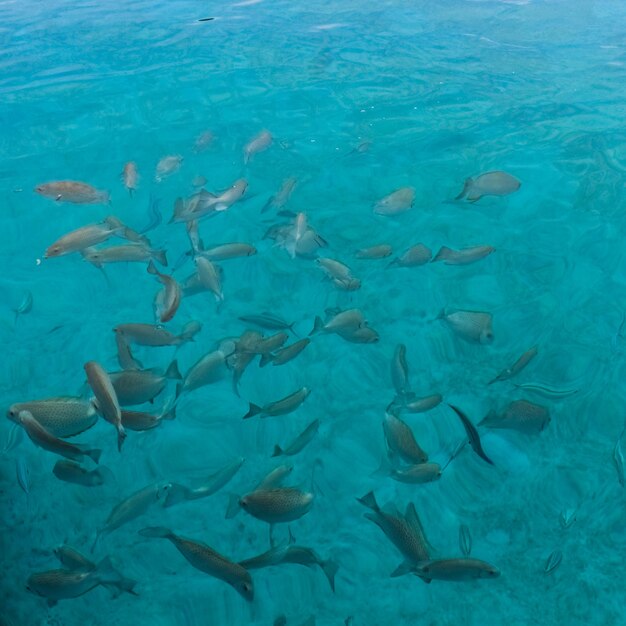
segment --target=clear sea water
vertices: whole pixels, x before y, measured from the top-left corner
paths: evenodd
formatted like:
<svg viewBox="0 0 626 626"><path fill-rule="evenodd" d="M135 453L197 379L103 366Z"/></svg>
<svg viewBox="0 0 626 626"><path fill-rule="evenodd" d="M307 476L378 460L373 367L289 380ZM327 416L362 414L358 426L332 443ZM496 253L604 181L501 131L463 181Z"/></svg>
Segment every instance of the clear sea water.
<svg viewBox="0 0 626 626"><path fill-rule="evenodd" d="M193 193L192 178L203 175L208 191L221 191L242 175L250 182L245 200L199 226L205 245L244 240L258 247L258 255L223 262L225 302L218 311L210 293L184 299L169 328L177 332L191 318L204 323L195 341L178 348L135 348L144 366L165 368L175 356L183 372L224 337L239 336L248 326L237 317L269 310L287 319L303 337L326 309L360 307L381 341L367 345L348 343L336 335L319 335L297 359L281 367L248 366L236 397L229 378L182 396L175 420L148 432L130 432L120 455L112 427L102 421L75 440L103 448L102 464L114 472L115 482L94 489L61 482L51 472L57 457L34 446L27 437L3 452L0 463L1 553L0 622L9 625L171 625L272 624L280 614L297 626L313 615L317 623L367 625L626 624L622 573L626 542L624 494L612 456L625 419L625 340L619 332L625 310L626 8L622 2L381 1L131 2L2 2L0 6L0 209L2 290L0 388L4 407L16 401L85 393L83 364L91 359L118 370L112 327L123 322L152 322L157 283L140 263L109 266L105 276L76 254L41 261L45 249L63 233L113 214L136 229L147 224L150 194L161 200L164 222L148 234L154 245L167 248L171 266L189 247L183 225L167 223L176 198ZM393 391L388 364L398 343L406 344L412 387L419 396L439 392L477 423L488 412L522 397L548 406L552 420L540 435L481 429L482 442L496 466L489 466L466 447L435 483L408 486L375 473L386 450L381 423ZM244 513L225 520L229 495L248 492L279 461L270 458L274 443L286 444L316 417L321 424L318 436L295 458L289 484L310 488L315 467L313 509L290 526L296 540L339 564L334 594L320 570L290 564L252 572L256 599L249 605L231 587L192 568L169 542L142 538L138 529L159 525L207 544L236 561L268 549L268 525ZM119 570L138 581L137 593L113 599L103 587L52 607L25 589L30 574L59 567L51 549L65 541L86 553L115 503L156 480L195 484L239 456L246 462L228 485L209 498L149 511L103 538L93 559L109 555ZM500 578L457 583L388 576L403 559L356 500L372 489L380 503L415 504L436 557L459 556L458 526L467 524L473 539L472 555L500 568ZM285 208L302 213L330 245L320 253L347 263L362 281L362 289L347 293L334 288L310 259L294 259L262 235L281 217L260 210L288 176L300 181ZM497 251L478 263L459 268L437 263L409 269L386 269L387 261L356 261L355 249L388 242L397 254L419 241L432 249L492 244ZM445 402L428 413L404 416L431 459L444 464L465 433ZM442 308L491 311L495 338L491 346L465 343L435 318ZM467 177L495 169L508 171L523 183L514 195L451 203ZM40 183L68 178L111 192L111 206L56 202L33 192ZM542 398L505 383L485 384L535 343L540 353L515 380L579 391L564 399ZM243 420L249 401L264 405L306 385L313 392L292 415ZM403 185L417 190L413 209L393 218L373 214L374 202ZM272 131L273 145L243 165L242 146L263 128ZM182 168L159 184L153 180L157 160L173 153L183 155ZM138 164L141 183L131 198L119 179L123 164L132 160ZM14 475L18 457L30 468L30 493L25 495ZM206 152L193 152L195 137L209 129L216 138ZM14 310L30 291L33 309L15 319ZM147 410L158 411L175 392L172 384ZM546 558L559 549L561 566L545 574ZM181 281L194 269L190 260L173 274ZM12 422L2 420L0 438L10 441ZM565 529L559 518L574 511L577 520ZM286 541L286 524L274 533Z"/></svg>

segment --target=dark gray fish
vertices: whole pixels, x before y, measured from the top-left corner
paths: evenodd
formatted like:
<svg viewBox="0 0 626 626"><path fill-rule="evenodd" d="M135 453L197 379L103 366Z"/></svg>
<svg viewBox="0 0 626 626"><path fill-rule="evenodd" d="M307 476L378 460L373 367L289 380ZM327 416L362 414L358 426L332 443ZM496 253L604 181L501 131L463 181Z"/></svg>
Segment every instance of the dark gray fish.
<svg viewBox="0 0 626 626"><path fill-rule="evenodd" d="M476 454L488 463L492 465L495 465L491 459L487 456L482 447L479 434L475 427L466 415L459 409L452 405L448 404L448 405L459 417L464 427L469 440L470 445Z"/></svg>
<svg viewBox="0 0 626 626"><path fill-rule="evenodd" d="M252 324L264 329L271 330L292 330L294 323L290 324L283 319L270 313L264 312L258 315L250 315L240 316L238 319L246 323Z"/></svg>

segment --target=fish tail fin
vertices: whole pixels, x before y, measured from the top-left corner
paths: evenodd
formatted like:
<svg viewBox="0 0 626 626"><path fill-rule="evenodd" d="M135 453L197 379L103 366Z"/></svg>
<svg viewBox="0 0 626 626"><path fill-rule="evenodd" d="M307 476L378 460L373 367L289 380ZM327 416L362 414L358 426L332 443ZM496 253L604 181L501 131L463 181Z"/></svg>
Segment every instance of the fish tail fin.
<svg viewBox="0 0 626 626"><path fill-rule="evenodd" d="M170 364L167 369L165 373L165 377L169 379L173 379L182 380L183 378L179 370L177 361L175 358Z"/></svg>
<svg viewBox="0 0 626 626"><path fill-rule="evenodd" d="M414 565L409 561L403 561L390 575L390 577L396 577L403 576L409 573L414 569Z"/></svg>
<svg viewBox="0 0 626 626"><path fill-rule="evenodd" d="M227 508L225 515L225 519L231 519L235 517L241 510L239 503L239 496L235 494L231 493L229 497Z"/></svg>
<svg viewBox="0 0 626 626"><path fill-rule="evenodd" d="M166 420L172 420L176 419L176 407L175 400L170 407L165 409L161 417L161 419Z"/></svg>
<svg viewBox="0 0 626 626"><path fill-rule="evenodd" d="M130 198L132 199L134 196L134 189L131 187L128 188Z"/></svg>
<svg viewBox="0 0 626 626"><path fill-rule="evenodd" d="M272 452L271 458L272 458L283 455L284 453L283 449L277 444L274 447L273 454Z"/></svg>
<svg viewBox="0 0 626 626"><path fill-rule="evenodd" d="M102 453L102 449L87 449L83 452L94 461L94 463L98 464Z"/></svg>
<svg viewBox="0 0 626 626"><path fill-rule="evenodd" d="M125 440L127 436L127 434L123 426L120 423L120 426L117 432L117 443L118 451L121 452L122 447Z"/></svg>
<svg viewBox="0 0 626 626"><path fill-rule="evenodd" d="M387 264L386 269L389 269L396 266L399 262L397 258L395 259L394 259L390 262Z"/></svg>
<svg viewBox="0 0 626 626"><path fill-rule="evenodd" d="M167 268L168 264L166 253L166 250L160 249L162 250L156 250L152 251L152 255L154 259L163 266Z"/></svg>
<svg viewBox="0 0 626 626"><path fill-rule="evenodd" d="M435 321L445 319L446 315L446 313L445 308L442 308L435 318Z"/></svg>
<svg viewBox="0 0 626 626"><path fill-rule="evenodd" d="M324 323L322 319L318 316L316 316L314 321L314 325L313 328L309 334L309 336L310 336L321 331L324 327Z"/></svg>
<svg viewBox="0 0 626 626"><path fill-rule="evenodd" d="M431 261L431 262L444 261L449 258L449 256L452 251L449 247L445 246L441 246L439 250L436 255L435 255Z"/></svg>
<svg viewBox="0 0 626 626"><path fill-rule="evenodd" d="M373 491L370 491L362 497L356 500L373 511L378 513L381 510L377 502Z"/></svg>
<svg viewBox="0 0 626 626"><path fill-rule="evenodd" d="M139 535L150 538L163 538L168 539L174 536L173 535L172 531L164 527L146 527L138 531Z"/></svg>
<svg viewBox="0 0 626 626"><path fill-rule="evenodd" d="M477 426L489 426L490 422L496 415L496 414L495 410L491 409L480 422L477 423Z"/></svg>
<svg viewBox="0 0 626 626"><path fill-rule="evenodd" d="M260 367L264 367L267 365L271 362L272 362L275 357L276 356L271 353L265 353L267 354L262 354L261 357L259 365Z"/></svg>
<svg viewBox="0 0 626 626"><path fill-rule="evenodd" d="M382 456L380 464L378 469L374 471L371 475L372 477L379 476L389 476L392 470L392 465L390 461L388 456Z"/></svg>
<svg viewBox="0 0 626 626"><path fill-rule="evenodd" d="M335 577L339 567L337 563L329 559L320 563L320 567L326 576L329 582L332 591L335 592Z"/></svg>
<svg viewBox="0 0 626 626"><path fill-rule="evenodd" d="M262 412L262 407L259 406L253 403L249 403L249 408L248 413L243 416L243 419L247 419L259 414Z"/></svg>
<svg viewBox="0 0 626 626"><path fill-rule="evenodd" d="M158 277L159 273L152 259L151 259L148 264L147 268L147 272Z"/></svg>
<svg viewBox="0 0 626 626"><path fill-rule="evenodd" d="M181 394L182 394L184 385L182 384L184 383L178 383L176 386L175 398L176 400L177 401Z"/></svg>
<svg viewBox="0 0 626 626"><path fill-rule="evenodd" d="M468 193L470 189L473 182L473 179L470 177L465 180L464 185L462 191L453 199L456 201L461 199L465 197Z"/></svg>

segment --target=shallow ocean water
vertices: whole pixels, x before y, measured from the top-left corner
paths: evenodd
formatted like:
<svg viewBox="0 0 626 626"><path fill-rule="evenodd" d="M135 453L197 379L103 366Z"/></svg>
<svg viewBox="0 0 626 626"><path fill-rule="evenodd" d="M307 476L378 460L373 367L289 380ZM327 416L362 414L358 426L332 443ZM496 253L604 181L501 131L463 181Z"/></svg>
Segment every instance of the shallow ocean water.
<svg viewBox="0 0 626 626"><path fill-rule="evenodd" d="M101 463L114 473L114 482L93 489L60 482L51 472L57 457L34 446L26 436L0 456L1 554L0 623L11 625L155 625L271 624L281 614L298 626L313 614L318 624L432 624L625 624L621 570L626 543L625 500L612 454L626 418L626 338L621 333L626 305L625 203L626 135L624 129L626 10L620 2L400 2L189 2L51 2L0 2L0 173L1 281L0 336L4 350L0 371L1 404L85 392L83 363L96 359L110 371L119 370L112 328L122 322L153 322L153 297L159 286L142 263L110 265L103 275L77 254L42 260L45 249L65 232L113 214L137 230L147 224L150 197L159 198L164 222L147 234L174 267L189 246L183 225L167 223L176 197L192 195L192 178L203 175L210 191L223 190L242 176L250 183L244 200L199 226L205 245L244 240L257 246L258 255L223 262L225 302L219 308L209 292L185 298L169 328L176 332L192 318L204 324L195 341L177 348L135 348L144 366L164 368L176 357L183 373L222 338L240 335L248 326L237 317L269 310L291 322L301 338L328 308L360 308L381 337L376 344L351 344L336 335L319 334L297 359L281 367L250 365L241 378L239 399L229 377L180 397L176 419L147 432L130 432L120 454L112 427L102 421L75 440L103 448ZM538 436L481 428L482 443L496 465L488 465L466 447L435 483L408 486L375 473L386 451L381 422L394 393L389 370L394 347L405 343L413 388L418 396L438 392L476 422L520 397L548 406L552 422ZM230 495L247 493L279 461L270 458L275 443L287 443L317 417L320 433L297 457L288 483L315 491L312 511L289 526L297 541L339 564L334 594L321 571L292 564L254 571L255 601L248 605L231 587L192 568L171 544L138 536L140 528L159 525L205 543L236 561L268 549L268 525L246 514L224 519ZM65 541L86 554L113 505L156 480L195 484L239 457L246 461L230 483L214 495L167 509L158 506L101 539L93 559L109 556L123 574L138 581L137 596L112 597L103 587L52 607L25 589L30 574L58 567L51 549ZM403 559L356 500L372 489L380 503L415 504L436 557L459 556L459 525L470 528L474 555L499 567L500 578L457 583L388 576ZM288 176L299 181L285 208L304 213L329 245L320 254L344 261L363 282L359 291L345 292L333 287L311 260L294 258L262 236L280 217L260 209ZM356 260L355 249L385 242L396 255L420 241L432 249L490 244L497 252L472 265L385 269L389 260ZM465 434L458 419L443 403L428 413L403 415L431 460L444 464ZM464 343L435 318L443 308L488 311L495 317L492 345ZM55 202L32 191L40 183L68 179L84 181L112 193L110 206ZM523 183L516 194L452 203L467 177L504 169ZM486 384L533 344L540 353L514 381L578 391L570 397L546 399L508 383ZM304 404L290 415L242 420L250 402L265 404L306 385L313 391ZM395 218L373 214L373 203L407 184L417 190L413 208ZM263 128L272 131L273 145L244 165L242 147ZM181 169L157 184L153 174L159 158L182 154ZM122 186L120 171L132 159L141 177L133 197ZM17 458L30 469L30 491L26 495L14 476ZM208 129L216 138L205 151L193 152L194 139ZM175 394L172 382L148 409L157 411ZM544 573L546 559L556 549L564 556L555 571ZM14 317L26 292L33 293L33 311ZM2 445L13 437L10 420L0 423ZM173 276L182 281L194 268L189 259ZM577 520L565 529L559 519L573 510ZM287 541L287 525L278 525L275 538Z"/></svg>

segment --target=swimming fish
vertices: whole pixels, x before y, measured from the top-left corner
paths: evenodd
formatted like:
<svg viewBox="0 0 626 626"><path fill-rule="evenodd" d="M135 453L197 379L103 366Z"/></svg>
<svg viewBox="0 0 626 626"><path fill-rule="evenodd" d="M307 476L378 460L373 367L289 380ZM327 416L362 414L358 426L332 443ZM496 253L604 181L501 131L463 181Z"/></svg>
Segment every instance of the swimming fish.
<svg viewBox="0 0 626 626"><path fill-rule="evenodd" d="M289 444L283 449L277 443L274 447L272 457L281 456L292 456L298 453L308 445L316 435L318 431L320 422L317 419L312 422Z"/></svg>
<svg viewBox="0 0 626 626"><path fill-rule="evenodd" d="M154 197L151 192L149 199L148 210L148 216L150 221L147 224L140 232L142 234L152 230L161 224L162 220L162 216L161 212L159 208L160 203L160 199Z"/></svg>
<svg viewBox="0 0 626 626"><path fill-rule="evenodd" d="M263 367L271 362L275 366L282 365L292 360L298 356L312 341L308 338L303 338L279 350L275 354L270 354L266 357L261 359L260 366Z"/></svg>
<svg viewBox="0 0 626 626"><path fill-rule="evenodd" d="M202 325L199 321L193 320L184 325L179 335L175 335L164 327L159 325L139 323L134 323L118 324L114 329L114 331L121 333L127 341L138 345L145 346L159 347L166 346L179 346L189 341L193 341L195 336L202 329Z"/></svg>
<svg viewBox="0 0 626 626"><path fill-rule="evenodd" d="M305 515L312 508L314 497L312 493L289 487L258 488L239 499L239 506L254 517L270 524L283 523L294 521Z"/></svg>
<svg viewBox="0 0 626 626"><path fill-rule="evenodd" d="M550 417L548 409L543 406L535 404L526 400L517 400L508 404L500 415L492 410L478 425L490 428L499 429L510 429L529 434L541 432L550 423Z"/></svg>
<svg viewBox="0 0 626 626"><path fill-rule="evenodd" d="M363 314L359 309L349 309L351 310L341 311L332 316L325 324L319 316L316 316L313 329L308 335L312 335L318 332L322 332L338 334L345 340L356 343L373 343L378 341L379 337L377 332L368 326L368 323Z"/></svg>
<svg viewBox="0 0 626 626"><path fill-rule="evenodd" d="M47 430L33 417L31 413L25 410L21 410L18 415L18 422L24 429L29 438L39 447L45 450L72 460L81 460L86 456L90 457L95 463L98 463L102 451L85 445L70 443L54 436Z"/></svg>
<svg viewBox="0 0 626 626"><path fill-rule="evenodd" d="M380 259L385 258L391 255L393 251L391 246L387 244L381 244L365 248L360 249L355 252L355 257L359 259Z"/></svg>
<svg viewBox="0 0 626 626"><path fill-rule="evenodd" d="M142 364L134 358L130 346L122 332L115 332L118 362L122 369L142 369Z"/></svg>
<svg viewBox="0 0 626 626"><path fill-rule="evenodd" d="M166 386L168 379L182 379L176 359L168 367L165 372L156 368L141 370L125 370L111 373L110 375L120 406L130 406L152 401Z"/></svg>
<svg viewBox="0 0 626 626"><path fill-rule="evenodd" d="M387 267L417 267L430 262L432 257L432 252L428 247L421 243L418 243L407 250L400 256L391 261Z"/></svg>
<svg viewBox="0 0 626 626"><path fill-rule="evenodd" d="M176 418L176 405L170 407L166 407L158 416L151 413L140 411L132 411L124 409L121 410L121 417L124 428L135 431L143 431L152 429L160 425L163 420L172 420Z"/></svg>
<svg viewBox="0 0 626 626"><path fill-rule="evenodd" d="M104 526L97 531L96 537L92 546L92 553L102 535L110 533L147 512L152 505L159 503L164 504L168 492L171 487L171 483L167 482L162 482L149 485L135 492L114 506L107 519Z"/></svg>
<svg viewBox="0 0 626 626"><path fill-rule="evenodd" d="M399 482L410 484L423 484L435 481L441 478L442 472L442 467L437 463L427 462L420 463L400 468L389 468L388 473L391 478Z"/></svg>
<svg viewBox="0 0 626 626"><path fill-rule="evenodd" d="M408 364L406 358L406 346L403 344L397 344L391 363L391 376L392 382L397 394L400 396L404 396L409 390L409 375Z"/></svg>
<svg viewBox="0 0 626 626"><path fill-rule="evenodd" d="M112 479L112 472L106 468L101 466L92 470L88 470L83 466L73 461L67 460L58 460L53 467L53 474L60 480L66 482L90 487L99 486Z"/></svg>
<svg viewBox="0 0 626 626"><path fill-rule="evenodd" d="M135 162L130 161L125 164L123 168L122 177L124 185L129 192L129 194L132 198L134 192L136 191L139 177L138 174L137 167Z"/></svg>
<svg viewBox="0 0 626 626"><path fill-rule="evenodd" d="M402 187L379 200L374 206L374 213L381 215L397 215L407 211L412 208L415 198L415 190L410 187Z"/></svg>
<svg viewBox="0 0 626 626"><path fill-rule="evenodd" d="M118 434L117 445L120 452L127 434L124 429L121 418L121 411L114 385L109 375L99 363L95 361L90 361L84 364L84 368L88 382L96 398L96 408L106 421L115 426Z"/></svg>
<svg viewBox="0 0 626 626"><path fill-rule="evenodd" d="M155 182L161 182L165 177L169 176L179 170L182 164L183 157L179 155L169 155L161 158L157 164L155 172Z"/></svg>
<svg viewBox="0 0 626 626"><path fill-rule="evenodd" d="M197 255L211 261L219 261L250 256L257 254L257 249L253 246L251 244L239 242L232 242L215 246L211 248L202 250L197 252Z"/></svg>
<svg viewBox="0 0 626 626"><path fill-rule="evenodd" d="M447 313L443 309L437 318L452 330L455 335L467 342L485 345L492 343L494 338L492 326L492 315L486 312L468 311L461 310L449 313Z"/></svg>
<svg viewBox="0 0 626 626"><path fill-rule="evenodd" d="M265 212L271 208L275 210L283 209L285 205L286 205L298 182L296 178L292 177L284 180L278 192L269 199L266 204L262 207L261 212Z"/></svg>
<svg viewBox="0 0 626 626"><path fill-rule="evenodd" d="M492 384L499 381L509 380L522 371L538 353L538 346L535 345L522 354L515 362L514 364L501 372L492 380L487 384Z"/></svg>
<svg viewBox="0 0 626 626"><path fill-rule="evenodd" d="M222 302L224 299L221 283L220 274L217 267L210 261L208 259L201 256L196 256L195 259L197 274L201 285L207 290L213 293L217 302Z"/></svg>
<svg viewBox="0 0 626 626"><path fill-rule="evenodd" d="M108 192L99 190L88 184L82 182L72 181L56 181L39 185L35 188L35 192L45 197L47 197L59 202L66 202L78 204L106 204L110 203L110 196Z"/></svg>
<svg viewBox="0 0 626 626"><path fill-rule="evenodd" d="M388 512L380 508L372 491L357 500L371 511L365 514L366 518L376 524L393 544L401 553L405 560L391 575L393 577L400 576L409 572L411 568L420 563L429 560L429 545L425 536L424 531L416 510L412 502L408 505L404 516L393 506L388 505Z"/></svg>
<svg viewBox="0 0 626 626"><path fill-rule="evenodd" d="M416 397L412 392L401 396L397 396L387 408L387 411L395 415L399 414L400 412L405 411L412 413L419 413L428 411L436 407L442 402L443 398L442 394L433 394L423 397Z"/></svg>
<svg viewBox="0 0 626 626"><path fill-rule="evenodd" d="M21 411L28 411L48 431L56 437L63 438L72 437L81 433L94 426L98 418L96 410L92 402L83 399L79 397L58 397L46 399L15 403L10 406L7 413L7 417L14 422L18 423L18 416Z"/></svg>
<svg viewBox="0 0 626 626"><path fill-rule="evenodd" d="M203 356L195 363L190 368L184 378L182 383L177 386L176 395L178 398L182 393L191 391L218 381L222 379L226 372L226 354L219 349L211 352Z"/></svg>
<svg viewBox="0 0 626 626"><path fill-rule="evenodd" d="M429 583L433 580L441 580L453 582L458 582L479 579L492 579L500 576L500 570L487 562L472 558L455 558L453 559L441 559L429 561L416 565L412 571L425 582Z"/></svg>
<svg viewBox="0 0 626 626"><path fill-rule="evenodd" d="M210 146L214 139L214 134L210 131L204 131L196 137L193 146L193 151L196 153L200 153L206 150ZM208 19L213 19L212 17Z"/></svg>
<svg viewBox="0 0 626 626"><path fill-rule="evenodd" d="M20 315L28 314L32 309L33 305L33 295L30 290L26 290L23 297L18 306L14 309L15 315L14 323L17 324L17 321Z"/></svg>
<svg viewBox="0 0 626 626"><path fill-rule="evenodd" d="M302 387L286 397L268 404L262 407L253 403L249 403L249 412L243 417L246 419L258 415L263 418L284 415L295 411L306 399L312 390L306 387Z"/></svg>
<svg viewBox="0 0 626 626"><path fill-rule="evenodd" d="M386 413L383 423L383 429L389 450L394 454L399 456L410 464L418 464L428 462L428 455L421 448L417 442L409 426L399 418L391 414Z"/></svg>
<svg viewBox="0 0 626 626"><path fill-rule="evenodd" d="M186 538L177 535L165 527L149 527L140 530L139 534L145 537L168 539L192 566L197 569L229 584L248 602L252 602L254 598L254 591L253 582L247 570L240 565L223 556L205 544Z"/></svg>
<svg viewBox="0 0 626 626"><path fill-rule="evenodd" d="M246 323L253 324L261 328L269 330L293 330L294 323L289 323L276 315L268 312L264 312L255 316L254 314L241 316L238 319Z"/></svg>
<svg viewBox="0 0 626 626"><path fill-rule="evenodd" d="M315 258L320 248L327 247L328 243L314 228L310 226L305 213L299 212L291 223L274 225L266 233L263 239L270 238L274 240L277 246L286 250L292 258L301 258L310 259Z"/></svg>
<svg viewBox="0 0 626 626"><path fill-rule="evenodd" d="M155 260L164 266L167 266L167 258L165 250L161 250L153 249L143 243L128 243L130 244L119 245L96 249L92 247L85 248L80 251L84 259L96 267L101 268L106 264L122 262L147 262L151 263Z"/></svg>
<svg viewBox="0 0 626 626"><path fill-rule="evenodd" d="M26 494L28 495L30 491L30 471L26 459L22 456L18 456L15 463L16 473L16 477L19 485Z"/></svg>
<svg viewBox="0 0 626 626"><path fill-rule="evenodd" d="M448 404L448 405L457 415L461 421L468 437L470 445L476 454L488 463L494 465L493 461L487 456L483 449L478 432L467 416L459 409L452 405Z"/></svg>
<svg viewBox="0 0 626 626"><path fill-rule="evenodd" d="M348 291L353 291L361 288L361 281L353 276L350 268L346 265L333 259L327 258L319 258L315 261L319 266L331 280L335 287Z"/></svg>
<svg viewBox="0 0 626 626"><path fill-rule="evenodd" d="M115 221L106 218L101 222L87 225L74 230L67 233L58 239L45 250L44 258L51 258L61 256L80 251L105 241L114 235L119 234L122 230Z"/></svg>
<svg viewBox="0 0 626 626"><path fill-rule="evenodd" d="M560 388L554 387L540 383L523 383L519 384L513 383L516 388L539 395L545 398L553 400L560 400L578 393L579 389L569 388Z"/></svg>
<svg viewBox="0 0 626 626"><path fill-rule="evenodd" d="M473 263L486 257L495 251L494 247L486 245L470 247L459 250L454 250L443 245L432 260L432 262L442 261L447 265L465 265Z"/></svg>
<svg viewBox="0 0 626 626"><path fill-rule="evenodd" d="M244 163L248 164L252 157L254 155L268 148L272 143L273 139L271 133L266 130L262 130L245 145L243 150L244 154Z"/></svg>
<svg viewBox="0 0 626 626"><path fill-rule="evenodd" d="M152 261L150 261L147 268L148 273L155 275L164 287L156 294L154 303L155 313L158 320L162 323L170 321L176 313L179 307L182 296L182 290L180 285L172 276L160 273Z"/></svg>
<svg viewBox="0 0 626 626"><path fill-rule="evenodd" d="M562 552L559 550L555 550L547 557L546 563L544 567L544 571L546 574L551 572L557 568L560 564L562 560Z"/></svg>
<svg viewBox="0 0 626 626"><path fill-rule="evenodd" d="M459 546L462 553L466 558L470 555L472 547L472 540L470 531L467 525L461 524L459 527Z"/></svg>
<svg viewBox="0 0 626 626"><path fill-rule="evenodd" d="M308 567L319 566L327 578L332 591L335 592L335 576L338 570L338 566L334 561L321 559L313 549L307 547L290 544L275 547L259 555L239 562L239 564L247 570L269 567L288 563L304 565Z"/></svg>
<svg viewBox="0 0 626 626"><path fill-rule="evenodd" d="M122 577L112 564L108 556L92 569L58 569L33 574L28 578L27 589L33 593L42 597L47 598L49 606L54 606L59 600L79 597L90 591L99 585L115 587L122 591L134 594L135 581Z"/></svg>
<svg viewBox="0 0 626 626"><path fill-rule="evenodd" d="M470 178L466 179L463 190L454 200L466 199L470 202L475 202L484 196L504 196L512 193L518 190L521 185L520 181L506 172L502 171L492 171L481 174L475 178Z"/></svg>

